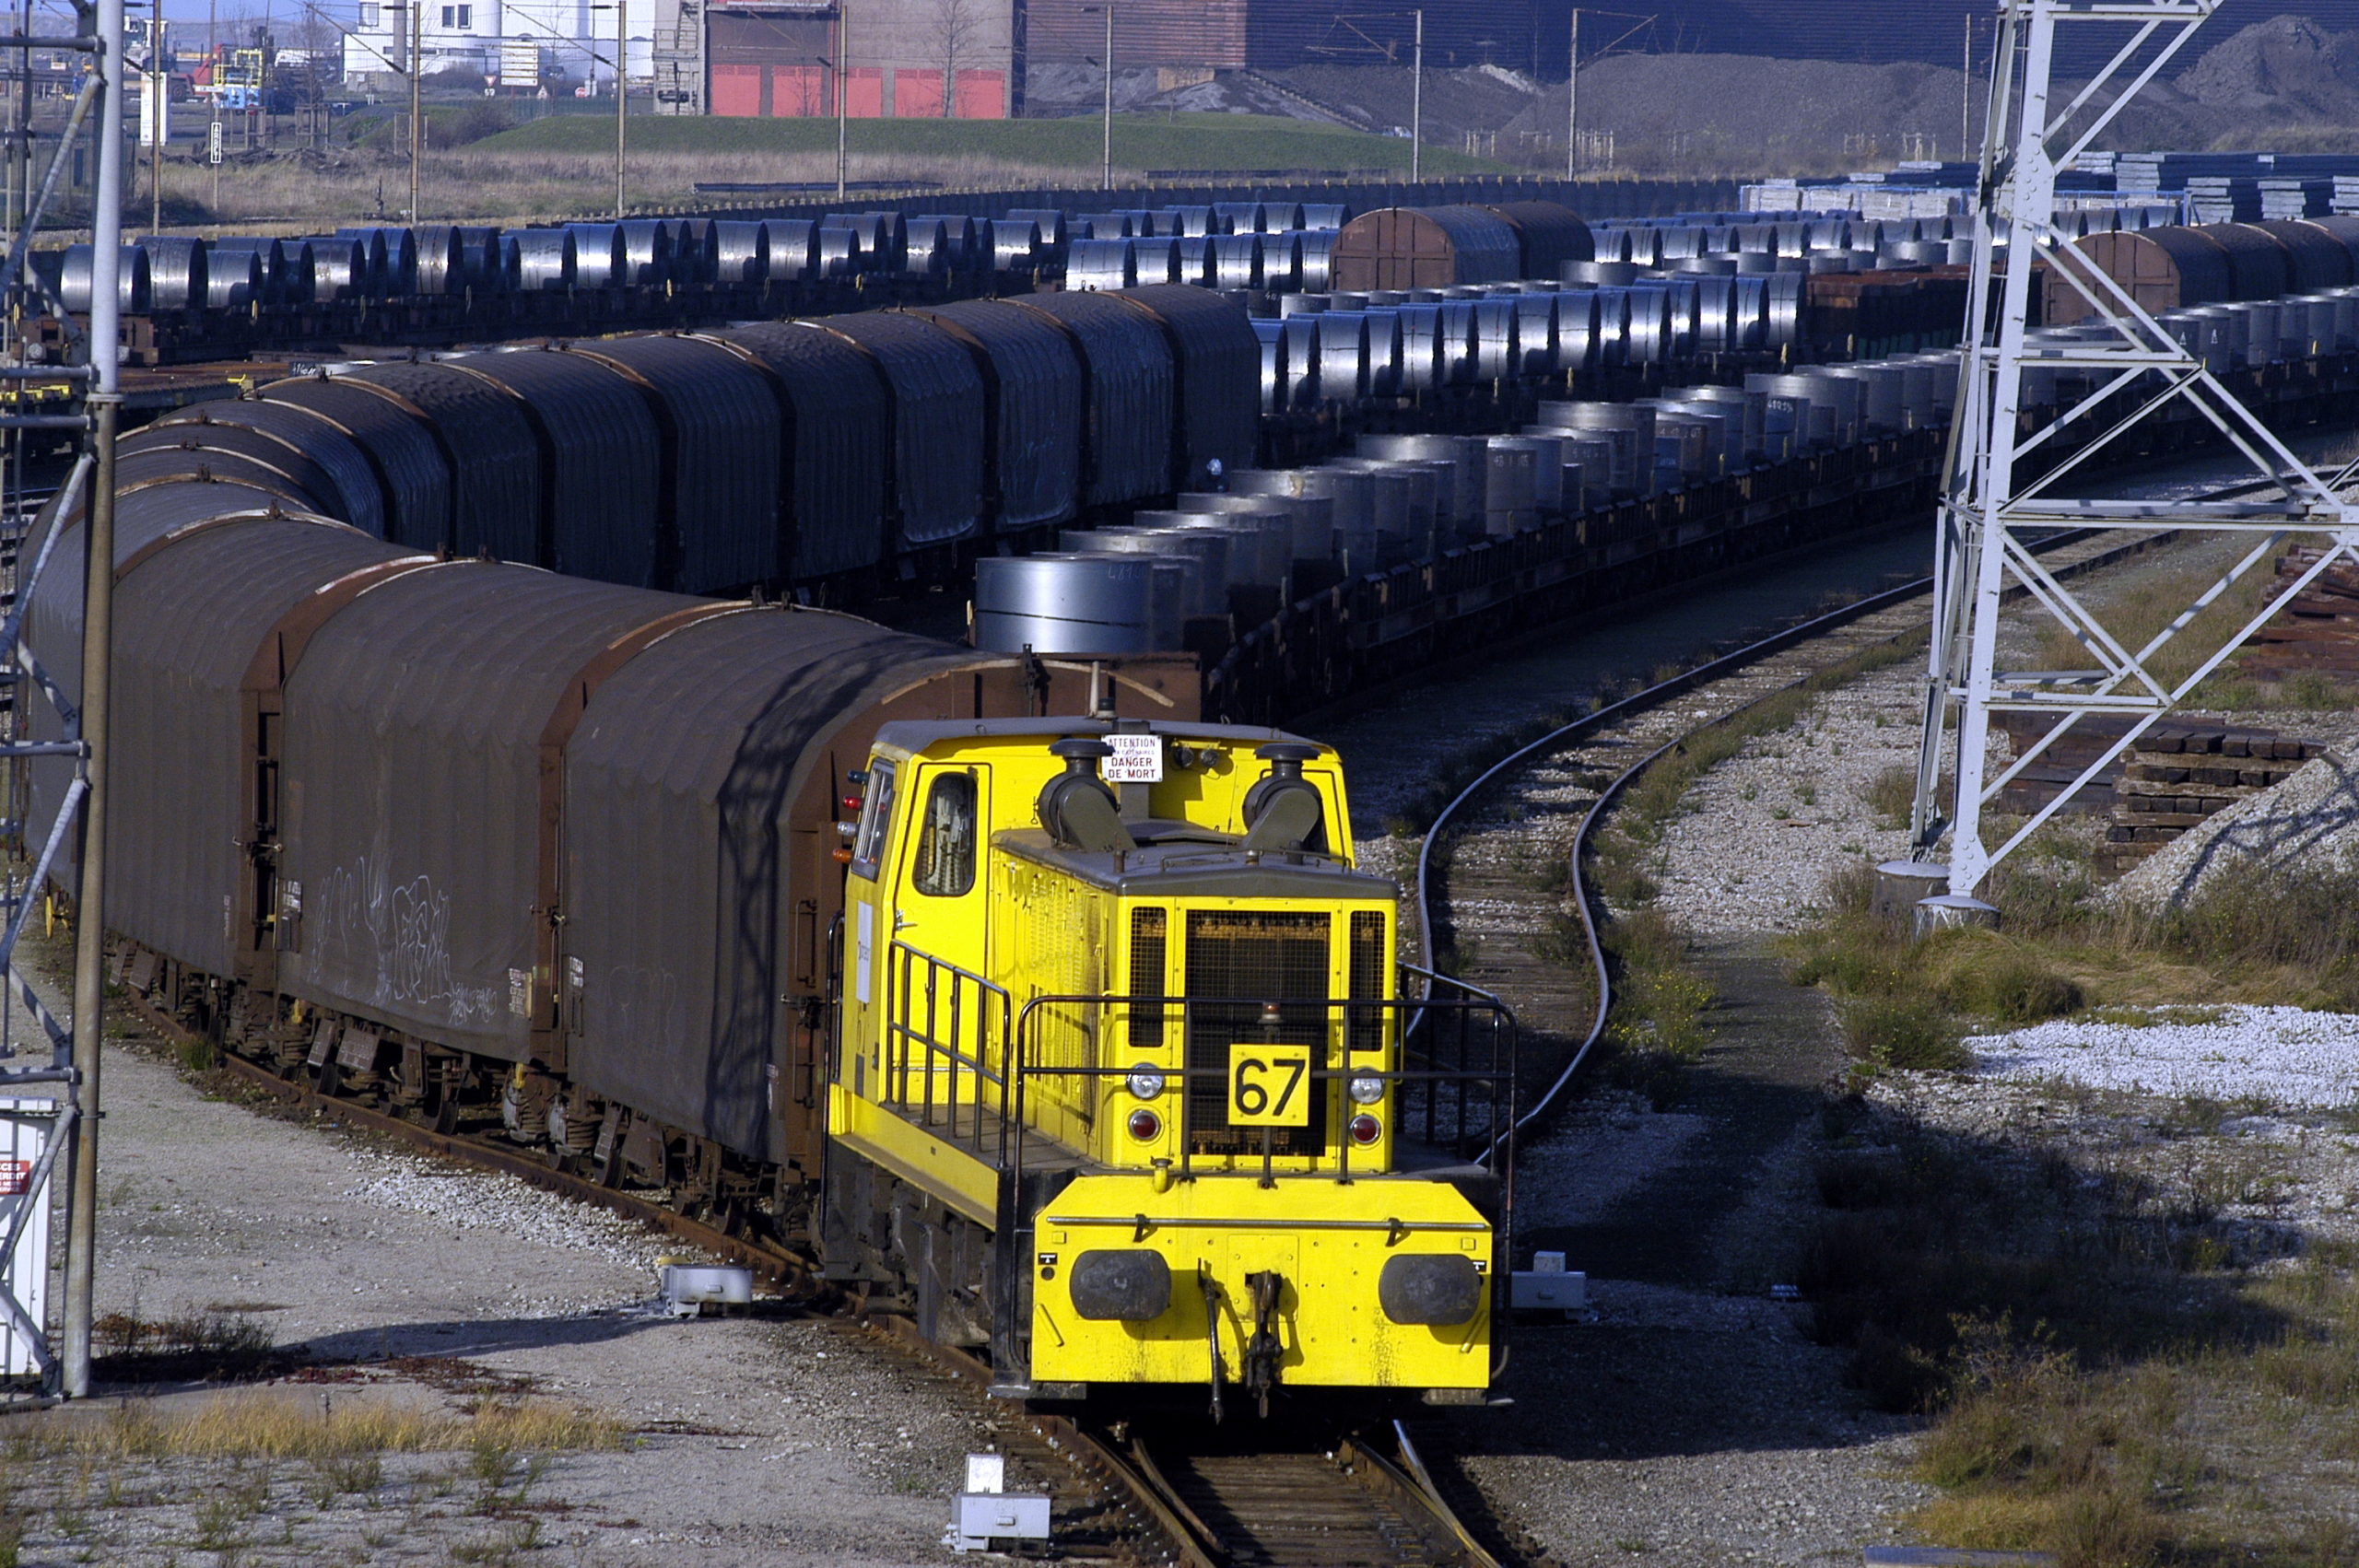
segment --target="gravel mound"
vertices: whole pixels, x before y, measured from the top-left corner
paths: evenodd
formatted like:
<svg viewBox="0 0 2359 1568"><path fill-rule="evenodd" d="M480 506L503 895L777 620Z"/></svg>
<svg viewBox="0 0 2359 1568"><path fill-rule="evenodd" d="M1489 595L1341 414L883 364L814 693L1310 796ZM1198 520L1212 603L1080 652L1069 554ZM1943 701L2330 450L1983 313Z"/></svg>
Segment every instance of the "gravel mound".
<svg viewBox="0 0 2359 1568"><path fill-rule="evenodd" d="M376 1172L345 1192L345 1199L360 1204L418 1214L457 1231L475 1230L531 1238L545 1245L594 1254L603 1261L647 1271L651 1281L658 1258L687 1250L682 1243L671 1242L635 1220L554 1197L508 1175L470 1171L404 1155L382 1155L372 1160L361 1156L364 1171L372 1165Z"/></svg>
<svg viewBox="0 0 2359 1568"><path fill-rule="evenodd" d="M2279 1106L2341 1106L2359 1096L2359 1016L2309 1012L2292 1007L2225 1007L2201 1021L2156 1015L2136 1022L2060 1021L1967 1041L1982 1073L2005 1081L2067 1081L2093 1089L2130 1091L2169 1096L2201 1095L2218 1099L2255 1098Z"/></svg>
<svg viewBox="0 0 2359 1568"><path fill-rule="evenodd" d="M2166 845L2117 883L2114 896L2153 907L2181 903L2223 870L2272 869L2298 864L2308 870L2347 869L2359 861L2359 748L2345 745L2323 755L2272 789L2237 802Z"/></svg>

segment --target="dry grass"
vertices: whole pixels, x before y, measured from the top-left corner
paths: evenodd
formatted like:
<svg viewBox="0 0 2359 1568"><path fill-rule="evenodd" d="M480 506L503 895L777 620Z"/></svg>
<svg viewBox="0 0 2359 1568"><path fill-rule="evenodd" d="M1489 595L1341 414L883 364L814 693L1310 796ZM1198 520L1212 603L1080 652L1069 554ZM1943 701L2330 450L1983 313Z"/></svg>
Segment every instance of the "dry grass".
<svg viewBox="0 0 2359 1568"><path fill-rule="evenodd" d="M2103 599L2098 619L2121 647L2136 653L2163 631L2223 575L2217 565L2130 575ZM2264 561L2196 615L2151 658L2148 668L2171 687L2189 677L2259 612L2277 591L2274 572ZM2349 685L2313 672L2297 672L2272 679L2248 676L2232 657L2189 696L2189 707L2218 711L2281 708L2322 712L2349 708L2354 696ZM2098 669L2101 662L2060 623L2043 617L2038 635L2038 667L2055 671Z"/></svg>
<svg viewBox="0 0 2359 1568"><path fill-rule="evenodd" d="M167 162L164 170L165 226L182 231L222 228L293 235L363 220L396 221L407 200L407 157L356 148L326 155L293 154L225 166L217 207L209 170L197 164ZM612 155L548 151L507 153L469 148L428 156L421 170L421 203L428 219L514 224L604 216L612 212ZM628 198L634 211L663 212L760 205L759 197L698 194L698 182L829 181L836 176L833 155L632 153L628 161ZM1024 188L1071 182L1071 170L978 157L923 158L896 153L854 156L849 169L851 181L960 189ZM139 193L129 206L142 219L147 209L143 165Z"/></svg>
<svg viewBox="0 0 2359 1568"><path fill-rule="evenodd" d="M225 1393L193 1410L162 1411L131 1401L103 1422L33 1417L6 1433L11 1457L71 1456L92 1459L169 1458L348 1461L381 1454L472 1450L477 1456L507 1457L522 1452L616 1448L623 1442L625 1429L611 1418L574 1406L546 1400L486 1400L461 1413L347 1401L339 1409L332 1397L279 1387Z"/></svg>

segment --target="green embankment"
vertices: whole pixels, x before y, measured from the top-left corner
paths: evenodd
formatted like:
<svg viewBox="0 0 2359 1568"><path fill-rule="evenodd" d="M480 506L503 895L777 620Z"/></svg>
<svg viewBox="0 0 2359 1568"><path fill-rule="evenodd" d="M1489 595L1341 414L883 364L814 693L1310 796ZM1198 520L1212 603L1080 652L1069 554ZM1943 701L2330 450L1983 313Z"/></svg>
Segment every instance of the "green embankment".
<svg viewBox="0 0 2359 1568"><path fill-rule="evenodd" d="M1196 113L1169 116L1115 116L1114 158L1118 170L1250 170L1408 171L1411 148L1406 141L1310 123L1266 116ZM1100 165L1102 122L1086 118L1006 121L921 119L855 120L849 123L849 146L854 154L939 158L969 158L1096 171ZM833 152L838 130L833 120L634 116L628 134L634 152L696 154ZM599 153L612 149L613 123L602 116L565 114L546 117L473 143L474 151ZM1428 146L1422 166L1429 175L1504 172L1495 162Z"/></svg>

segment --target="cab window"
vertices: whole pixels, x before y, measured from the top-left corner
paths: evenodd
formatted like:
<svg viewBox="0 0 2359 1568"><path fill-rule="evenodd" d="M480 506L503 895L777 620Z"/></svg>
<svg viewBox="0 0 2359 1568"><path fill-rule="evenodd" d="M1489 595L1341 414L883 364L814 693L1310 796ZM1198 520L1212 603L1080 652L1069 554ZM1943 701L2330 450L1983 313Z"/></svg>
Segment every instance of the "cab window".
<svg viewBox="0 0 2359 1568"><path fill-rule="evenodd" d="M853 874L874 881L883 861L885 844L895 798L896 768L891 762L873 761L854 838L853 856L851 868Z"/></svg>
<svg viewBox="0 0 2359 1568"><path fill-rule="evenodd" d="M918 894L942 897L962 896L971 890L975 882L978 791L974 776L967 771L937 773L931 782L919 825L911 883Z"/></svg>

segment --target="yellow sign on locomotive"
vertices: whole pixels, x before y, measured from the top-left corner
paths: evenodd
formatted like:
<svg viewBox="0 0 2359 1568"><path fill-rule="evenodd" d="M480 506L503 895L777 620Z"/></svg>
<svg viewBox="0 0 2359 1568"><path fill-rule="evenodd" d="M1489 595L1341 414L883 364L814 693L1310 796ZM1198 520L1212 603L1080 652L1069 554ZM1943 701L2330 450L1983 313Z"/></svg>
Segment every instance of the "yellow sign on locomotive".
<svg viewBox="0 0 2359 1568"><path fill-rule="evenodd" d="M1232 1127L1300 1128L1309 1125L1312 1096L1310 1082L1311 1048L1307 1045L1239 1044L1230 1046L1227 1079L1227 1119Z"/></svg>

